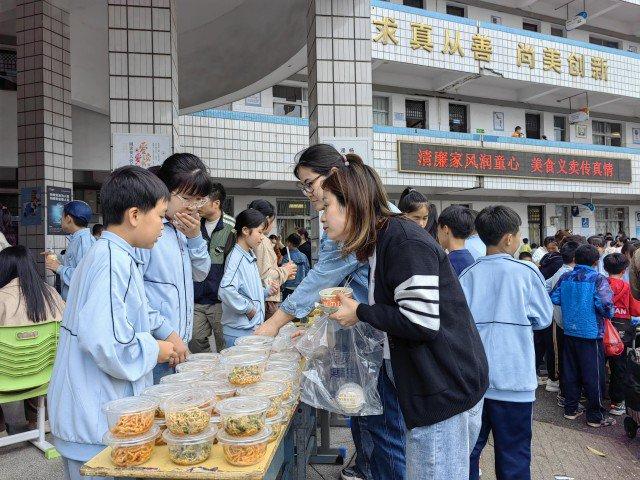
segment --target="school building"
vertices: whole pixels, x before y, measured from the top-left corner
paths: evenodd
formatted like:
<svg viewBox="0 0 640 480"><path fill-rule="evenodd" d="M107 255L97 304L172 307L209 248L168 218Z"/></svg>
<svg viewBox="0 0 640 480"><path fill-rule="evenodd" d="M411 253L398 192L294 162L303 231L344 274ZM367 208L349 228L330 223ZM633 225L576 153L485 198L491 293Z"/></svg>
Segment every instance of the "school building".
<svg viewBox="0 0 640 480"><path fill-rule="evenodd" d="M536 242L561 227L586 235L608 232L640 237L640 0L392 0L209 0L0 0L0 198L20 219L20 237L33 248L64 248L64 237L55 233L56 206L70 195L99 208L99 186L111 168L128 163L152 165L173 151L188 151L200 156L229 191L228 212L239 213L252 198L263 197L277 205L280 233L290 233L295 226L316 226L312 210L296 187L292 169L296 154L311 142L329 142L345 152L352 149L376 168L394 200L407 185L421 190L441 210L451 203L465 204L477 210L496 202L514 207L523 219L523 235ZM518 125L523 137L511 136Z"/></svg>

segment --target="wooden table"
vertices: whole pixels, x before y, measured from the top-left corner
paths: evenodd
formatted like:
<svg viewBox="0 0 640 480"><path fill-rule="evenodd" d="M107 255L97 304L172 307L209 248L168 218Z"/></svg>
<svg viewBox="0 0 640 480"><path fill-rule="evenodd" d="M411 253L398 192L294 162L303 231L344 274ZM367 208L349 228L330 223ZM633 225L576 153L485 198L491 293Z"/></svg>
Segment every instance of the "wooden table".
<svg viewBox="0 0 640 480"><path fill-rule="evenodd" d="M306 478L306 466L310 453L315 447L315 410L304 404L299 404L294 413L289 419L287 426L276 440L268 445L265 457L261 462L253 466L239 467L231 465L225 461L221 445L219 443L213 446L212 453L208 460L195 466L178 466L170 461L166 445L155 447L151 458L141 466L127 468L114 466L110 458L110 446L105 449L81 467L81 474L87 476L127 478L179 479L200 480L227 480L231 479L244 480L254 479L269 480L280 478L284 480L302 480Z"/></svg>

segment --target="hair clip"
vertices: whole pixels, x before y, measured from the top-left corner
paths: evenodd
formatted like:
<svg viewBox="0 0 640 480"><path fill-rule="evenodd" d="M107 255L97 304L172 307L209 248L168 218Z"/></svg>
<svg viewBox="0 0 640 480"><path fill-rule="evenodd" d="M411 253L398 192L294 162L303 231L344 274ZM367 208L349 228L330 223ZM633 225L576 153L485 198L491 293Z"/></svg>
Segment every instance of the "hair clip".
<svg viewBox="0 0 640 480"><path fill-rule="evenodd" d="M346 156L341 154L343 158L344 167L345 166L349 166L349 161L348 161Z"/></svg>

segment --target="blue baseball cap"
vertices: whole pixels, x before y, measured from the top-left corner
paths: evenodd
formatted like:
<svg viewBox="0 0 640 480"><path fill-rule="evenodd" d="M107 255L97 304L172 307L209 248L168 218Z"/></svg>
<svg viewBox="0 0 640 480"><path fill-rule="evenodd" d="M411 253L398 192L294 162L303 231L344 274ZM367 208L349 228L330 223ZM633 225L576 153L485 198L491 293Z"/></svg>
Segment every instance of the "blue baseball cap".
<svg viewBox="0 0 640 480"><path fill-rule="evenodd" d="M64 209L64 214L72 216L85 221L88 223L91 221L92 213L91 207L84 201L75 200L65 204Z"/></svg>

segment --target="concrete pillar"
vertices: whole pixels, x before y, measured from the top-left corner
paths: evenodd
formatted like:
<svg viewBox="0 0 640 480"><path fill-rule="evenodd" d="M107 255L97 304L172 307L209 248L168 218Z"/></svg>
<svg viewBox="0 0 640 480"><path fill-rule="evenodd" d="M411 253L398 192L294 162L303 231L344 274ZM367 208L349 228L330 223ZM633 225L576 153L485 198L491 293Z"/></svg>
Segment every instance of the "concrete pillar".
<svg viewBox="0 0 640 480"><path fill-rule="evenodd" d="M143 133L171 135L174 152L179 143L178 128L178 90L176 4L175 0L108 0L110 99L110 111L111 133Z"/></svg>
<svg viewBox="0 0 640 480"><path fill-rule="evenodd" d="M73 188L72 137L70 92L69 13L55 6L52 2L43 0L18 0L16 8L17 58L17 114L18 136L18 188L36 187L41 189L40 205L45 205L47 187L58 187ZM61 235L47 235L46 222L46 208L42 208L41 221L36 225L27 226L21 221L19 231L19 242L31 249L39 263L40 270L44 275L44 264L40 252L46 248L59 251L65 248L65 237ZM30 199L20 199L23 204Z"/></svg>
<svg viewBox="0 0 640 480"><path fill-rule="evenodd" d="M307 16L308 33L307 40L309 87L309 135L311 144L319 143L326 137L372 137L371 37L370 2L366 0L310 0Z"/></svg>

